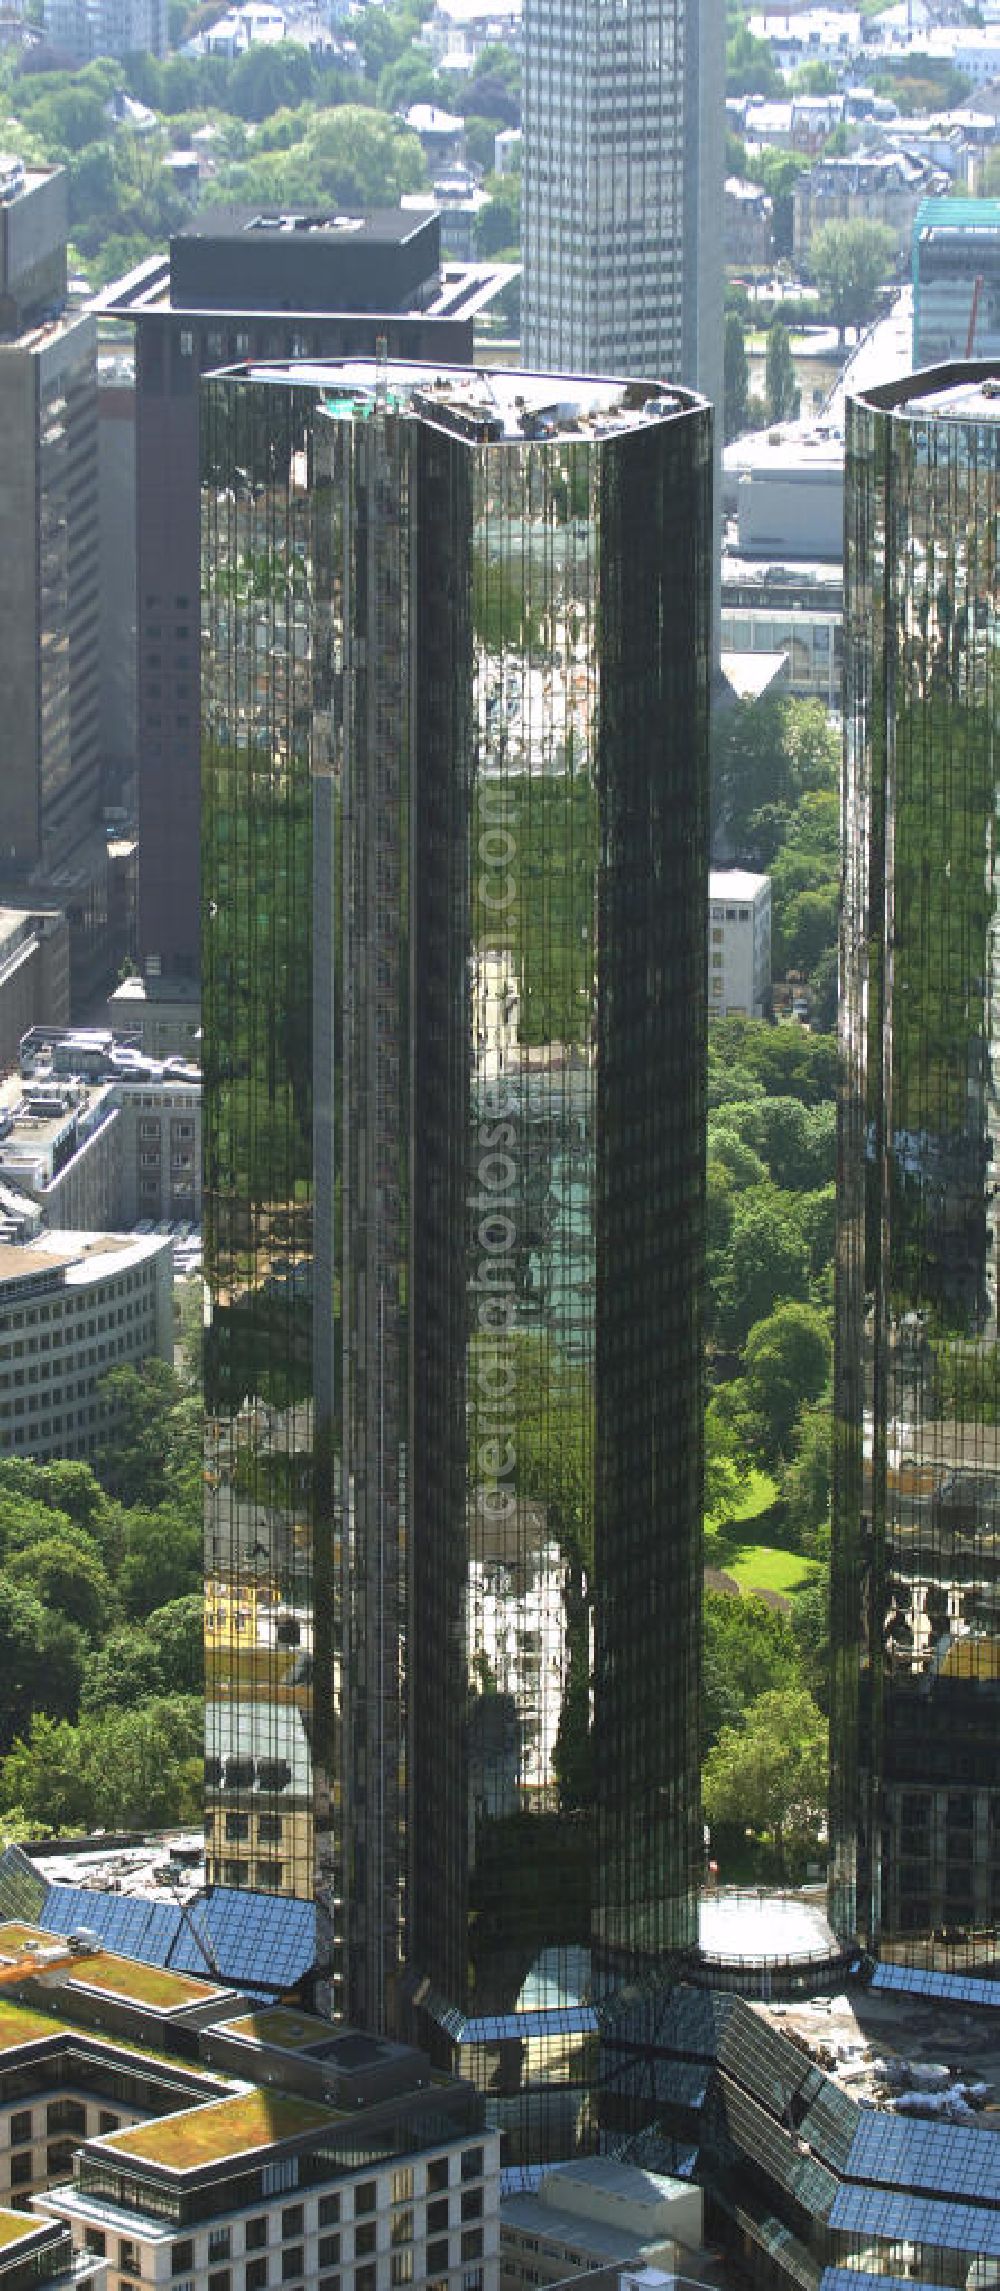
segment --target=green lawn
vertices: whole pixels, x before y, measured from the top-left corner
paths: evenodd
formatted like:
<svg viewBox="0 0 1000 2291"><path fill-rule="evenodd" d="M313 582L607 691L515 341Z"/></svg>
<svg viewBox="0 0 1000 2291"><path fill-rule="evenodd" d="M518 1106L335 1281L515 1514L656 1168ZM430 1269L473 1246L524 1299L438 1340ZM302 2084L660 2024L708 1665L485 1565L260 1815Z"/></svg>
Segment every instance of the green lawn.
<svg viewBox="0 0 1000 2291"><path fill-rule="evenodd" d="M730 1517L733 1522L747 1522L767 1511L776 1500L778 1492L777 1485L769 1475L761 1470L752 1470L742 1493L732 1508Z"/></svg>
<svg viewBox="0 0 1000 2291"><path fill-rule="evenodd" d="M807 1585L817 1573L817 1563L795 1552L754 1538L754 1530L768 1532L768 1515L778 1496L777 1484L765 1471L753 1470L723 1524L706 1532L705 1565L734 1579L742 1592L769 1591L786 1598Z"/></svg>
<svg viewBox="0 0 1000 2291"><path fill-rule="evenodd" d="M739 1542L734 1538L727 1540L722 1554L713 1562L736 1580L743 1592L772 1591L786 1597L807 1586L817 1573L817 1563L797 1553L768 1545Z"/></svg>

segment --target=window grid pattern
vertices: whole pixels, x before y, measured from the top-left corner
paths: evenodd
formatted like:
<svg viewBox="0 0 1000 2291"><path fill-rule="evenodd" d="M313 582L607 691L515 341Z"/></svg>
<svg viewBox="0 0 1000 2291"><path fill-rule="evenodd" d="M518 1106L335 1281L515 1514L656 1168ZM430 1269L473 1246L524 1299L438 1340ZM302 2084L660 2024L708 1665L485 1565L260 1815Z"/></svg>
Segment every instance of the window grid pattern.
<svg viewBox="0 0 1000 2291"><path fill-rule="evenodd" d="M849 406L845 581L846 700L841 1153L837 1328L831 1824L837 1925L904 1963L940 1969L993 1961L1000 1905L1000 1794L995 1746L1000 1703L997 1606L1000 1565L1000 1380L998 1373L997 1066L1000 1029L1000 867L997 846L996 722L1000 705L996 608L1000 433L994 402L957 366L871 394Z"/></svg>

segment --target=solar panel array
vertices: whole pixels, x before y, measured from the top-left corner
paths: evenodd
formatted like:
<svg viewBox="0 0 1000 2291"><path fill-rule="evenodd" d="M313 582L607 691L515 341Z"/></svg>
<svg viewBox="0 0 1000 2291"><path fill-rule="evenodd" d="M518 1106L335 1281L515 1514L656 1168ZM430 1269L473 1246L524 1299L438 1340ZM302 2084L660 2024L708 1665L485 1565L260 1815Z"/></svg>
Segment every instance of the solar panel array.
<svg viewBox="0 0 1000 2291"><path fill-rule="evenodd" d="M37 1920L47 1929L64 1935L82 1926L92 1929L110 1950L148 1964L222 1980L226 1984L262 1995L279 1994L295 1985L315 1962L315 1912L312 1904L288 1897L216 1888L191 1905L119 1895L69 1885L53 1885L47 1892Z"/></svg>
<svg viewBox="0 0 1000 2291"><path fill-rule="evenodd" d="M991 2129L896 2116L873 2110L861 2112L847 2167L852 2178L900 2189L924 2190L1000 2204L1000 2143Z"/></svg>
<svg viewBox="0 0 1000 2291"><path fill-rule="evenodd" d="M223 1978L240 1986L249 1983L279 1991L293 1987L316 1963L316 1911L313 1903L291 1897L218 1888L205 1895L189 1915L201 1936L206 1934ZM200 1958L190 1933L185 1929L170 1962L179 1969L197 1971Z"/></svg>
<svg viewBox="0 0 1000 2291"><path fill-rule="evenodd" d="M790 2138L787 2129L761 2104L723 2075L720 2083L727 2127L736 2150L749 2157L779 2186L783 2187L814 2217L826 2219L838 2190L837 2178L805 2145Z"/></svg>
<svg viewBox="0 0 1000 2291"><path fill-rule="evenodd" d="M166 1966L177 1932L178 1912L176 1904L95 1891L79 1886L56 1884L48 1889L41 1920L47 1929L64 1934L83 1926L95 1932L111 1950L149 1964Z"/></svg>
<svg viewBox="0 0 1000 2291"><path fill-rule="evenodd" d="M831 2228L893 2240L902 2239L944 2250L1000 2257L1000 2211L970 2204L953 2203L882 2188L846 2185L839 2189L828 2219Z"/></svg>
<svg viewBox="0 0 1000 2291"><path fill-rule="evenodd" d="M0 1922L15 1921L32 1924L38 1922L46 1895L46 1885L25 1853L17 1845L10 1845L0 1855Z"/></svg>
<svg viewBox="0 0 1000 2291"><path fill-rule="evenodd" d="M581 2004L572 2006L547 2008L532 2012L470 2017L464 2020L461 2027L461 2041L468 2045L487 2044L500 2041L542 2039L560 2035L579 2036L596 2033L598 2026L598 2016L594 2008Z"/></svg>
<svg viewBox="0 0 1000 2291"><path fill-rule="evenodd" d="M818 2291L913 2291L913 2280L873 2273L869 2271L833 2265L826 2268L821 2276Z"/></svg>
<svg viewBox="0 0 1000 2291"><path fill-rule="evenodd" d="M1000 2008L1000 1981L960 1974L882 1963L875 1968L871 1983L873 1989L930 1997L944 2001Z"/></svg>

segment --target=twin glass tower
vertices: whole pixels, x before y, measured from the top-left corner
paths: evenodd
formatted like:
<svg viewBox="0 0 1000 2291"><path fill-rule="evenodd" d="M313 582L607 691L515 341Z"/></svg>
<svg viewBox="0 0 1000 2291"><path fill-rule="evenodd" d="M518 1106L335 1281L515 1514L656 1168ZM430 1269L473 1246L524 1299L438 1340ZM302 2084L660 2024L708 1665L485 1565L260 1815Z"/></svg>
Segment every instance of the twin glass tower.
<svg viewBox="0 0 1000 2291"><path fill-rule="evenodd" d="M314 1897L331 2003L363 2026L411 2029L493 2092L500 2121L521 2127L559 2096L555 2153L585 2129L595 1998L695 1945L701 1838L698 1782L704 1030L711 423L705 403L669 386L373 364L240 370L205 386L202 628L209 1641L207 1690L210 1877Z"/></svg>
<svg viewBox="0 0 1000 2291"><path fill-rule="evenodd" d="M996 1964L1000 1927L1000 827L1000 370L961 364L922 373L849 403L845 577L846 739L842 993L843 1091L837 1352L832 1682L834 1921L880 1954L939 1970Z"/></svg>

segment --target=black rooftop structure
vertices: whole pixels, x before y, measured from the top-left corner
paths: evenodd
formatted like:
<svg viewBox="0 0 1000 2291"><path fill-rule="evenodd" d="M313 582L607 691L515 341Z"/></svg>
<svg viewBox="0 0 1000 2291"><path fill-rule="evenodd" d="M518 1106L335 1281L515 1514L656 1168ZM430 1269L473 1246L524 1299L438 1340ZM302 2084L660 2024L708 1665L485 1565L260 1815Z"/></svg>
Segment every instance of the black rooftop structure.
<svg viewBox="0 0 1000 2291"><path fill-rule="evenodd" d="M174 309L388 312L419 308L436 288L440 254L440 217L387 210L363 216L338 212L279 212L232 206L206 210L174 237L170 245L170 303Z"/></svg>

